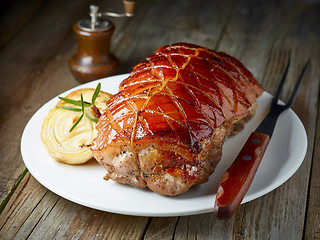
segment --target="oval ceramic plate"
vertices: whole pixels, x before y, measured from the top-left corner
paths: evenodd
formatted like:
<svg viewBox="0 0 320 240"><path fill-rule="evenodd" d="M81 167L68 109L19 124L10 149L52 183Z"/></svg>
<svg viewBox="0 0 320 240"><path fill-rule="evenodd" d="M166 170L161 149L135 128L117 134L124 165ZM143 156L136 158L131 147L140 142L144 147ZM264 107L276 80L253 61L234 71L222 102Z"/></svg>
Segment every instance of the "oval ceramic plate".
<svg viewBox="0 0 320 240"><path fill-rule="evenodd" d="M94 161L78 166L73 166L57 162L51 158L42 143L40 136L42 123L50 109L59 101L57 97L48 102L35 113L26 126L21 139L21 150L23 159L30 173L45 187L57 194L76 203L99 210L123 214L142 216L173 216L197 214L213 211L214 202L220 179L237 155L248 136L259 124L267 113L272 97L269 93L264 92L258 101L257 114L246 125L244 130L227 140L224 145L222 159L215 171L207 183L191 188L187 193L173 197L163 196L146 189L138 189L130 186L117 183L111 180L107 181L103 180L105 169ZM277 123L273 136L251 186L242 203L255 199L275 189L291 177L297 170L303 161L307 147L307 136L302 123L295 113L290 109L281 115ZM64 96L77 89L88 87L95 88L99 81L102 85L101 90L111 93L117 93L119 83L129 74L124 74L91 82L74 88L59 95Z"/></svg>

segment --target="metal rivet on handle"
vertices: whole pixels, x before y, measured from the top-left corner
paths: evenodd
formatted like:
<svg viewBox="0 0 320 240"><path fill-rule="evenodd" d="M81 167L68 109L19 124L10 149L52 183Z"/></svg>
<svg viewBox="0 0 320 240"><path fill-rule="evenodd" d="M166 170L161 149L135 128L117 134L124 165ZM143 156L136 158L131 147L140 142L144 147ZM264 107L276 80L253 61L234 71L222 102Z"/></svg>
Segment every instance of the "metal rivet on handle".
<svg viewBox="0 0 320 240"><path fill-rule="evenodd" d="M255 138L255 139L250 140L254 143L260 143L261 142L260 139Z"/></svg>
<svg viewBox="0 0 320 240"><path fill-rule="evenodd" d="M243 159L248 161L252 159L252 157L248 155L244 155L246 156L243 156Z"/></svg>

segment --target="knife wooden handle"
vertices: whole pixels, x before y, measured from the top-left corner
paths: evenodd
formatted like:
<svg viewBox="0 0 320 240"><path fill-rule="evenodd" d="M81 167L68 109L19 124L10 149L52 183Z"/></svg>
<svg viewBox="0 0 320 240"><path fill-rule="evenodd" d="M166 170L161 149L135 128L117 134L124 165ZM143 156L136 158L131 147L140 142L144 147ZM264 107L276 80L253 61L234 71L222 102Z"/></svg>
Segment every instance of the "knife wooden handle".
<svg viewBox="0 0 320 240"><path fill-rule="evenodd" d="M222 178L219 185L216 197L214 208L214 212L215 216L219 219L226 219L231 217L235 212L243 199L249 188L269 142L270 138L267 134L252 132L242 149L233 163L228 169Z"/></svg>

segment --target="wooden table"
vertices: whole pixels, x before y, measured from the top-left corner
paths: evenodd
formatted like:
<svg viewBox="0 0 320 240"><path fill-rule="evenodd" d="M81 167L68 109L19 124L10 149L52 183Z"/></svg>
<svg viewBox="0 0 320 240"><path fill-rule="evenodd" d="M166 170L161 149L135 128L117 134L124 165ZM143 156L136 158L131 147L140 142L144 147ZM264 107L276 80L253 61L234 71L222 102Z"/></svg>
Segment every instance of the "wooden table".
<svg viewBox="0 0 320 240"><path fill-rule="evenodd" d="M20 140L24 127L33 114L46 102L62 92L80 84L72 76L68 69L68 60L77 50L76 40L72 28L73 23L82 18L87 17L90 0L69 1L18 0L9 2L2 6L0 17L1 25L0 48L1 102L0 126L1 130L0 141L1 150L0 185L1 213L0 220L0 239L79 239L261 239L320 239L320 163L319 80L320 58L320 1L288 1L246 1L226 0L222 1L162 0L155 1L139 0L136 15L133 19L113 19L116 29L112 42L112 50L122 63L119 73L130 72L132 67L162 45L183 41L197 44L225 52L240 59L256 77L266 91L274 92L279 78L290 56L291 64L288 81L285 86L283 100L288 96L304 63L310 58L311 63L294 105L293 109L301 119L306 129L308 137L308 147L306 156L300 168L287 182L268 194L241 206L235 216L227 221L218 221L212 213L189 216L159 218L128 216L94 210L71 202L51 192L38 183L25 168L20 151ZM123 12L121 1L99 1L95 2L104 10Z"/></svg>

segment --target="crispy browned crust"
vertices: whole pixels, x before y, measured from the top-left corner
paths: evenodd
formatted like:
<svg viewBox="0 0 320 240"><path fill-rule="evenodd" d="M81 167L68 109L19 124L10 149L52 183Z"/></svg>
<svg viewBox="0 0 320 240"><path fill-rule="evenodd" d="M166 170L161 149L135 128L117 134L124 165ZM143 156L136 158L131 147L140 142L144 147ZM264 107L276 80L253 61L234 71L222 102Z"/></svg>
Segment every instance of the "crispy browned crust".
<svg viewBox="0 0 320 240"><path fill-rule="evenodd" d="M250 72L236 59L224 53L214 51L194 45L183 43L160 47L154 55L147 58L147 60L135 66L129 77L122 82L118 93L112 97L108 103L108 109L101 117L97 126L98 135L92 148L95 157L107 170L107 178L138 187L148 186L153 191L167 195L175 195L187 191L192 185L205 182L213 171L221 156L223 142L235 129L244 124L242 122L250 118L255 108L256 98L262 94L263 90Z"/></svg>

